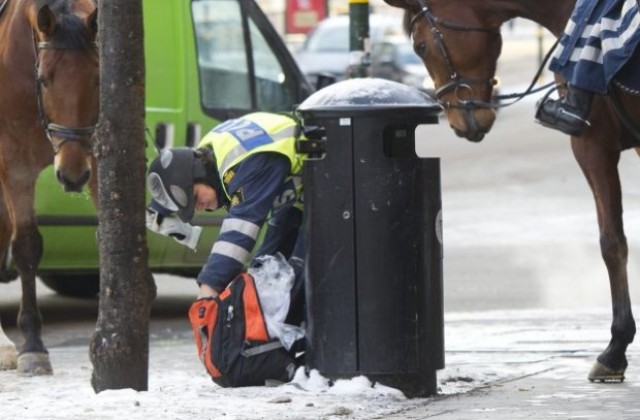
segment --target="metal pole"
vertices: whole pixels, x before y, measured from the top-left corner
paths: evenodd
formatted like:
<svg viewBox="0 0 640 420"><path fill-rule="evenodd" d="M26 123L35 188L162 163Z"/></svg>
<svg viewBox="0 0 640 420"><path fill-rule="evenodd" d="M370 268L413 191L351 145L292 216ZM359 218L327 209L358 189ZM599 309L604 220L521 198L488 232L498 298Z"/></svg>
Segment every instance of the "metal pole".
<svg viewBox="0 0 640 420"><path fill-rule="evenodd" d="M541 66L544 59L545 52L544 54L544 32L542 25L537 25L537 29L536 34L538 42L538 65ZM540 84L544 82L544 72L540 74L537 82Z"/></svg>
<svg viewBox="0 0 640 420"><path fill-rule="evenodd" d="M349 0L350 32L350 47L349 76L353 78L370 76L370 49L371 45L369 34L369 0Z"/></svg>

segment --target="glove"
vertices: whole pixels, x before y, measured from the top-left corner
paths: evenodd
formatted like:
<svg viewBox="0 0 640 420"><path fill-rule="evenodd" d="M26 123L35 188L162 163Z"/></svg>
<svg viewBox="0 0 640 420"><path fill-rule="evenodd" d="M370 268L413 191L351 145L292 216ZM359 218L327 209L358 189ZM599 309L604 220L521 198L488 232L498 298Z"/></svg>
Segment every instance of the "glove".
<svg viewBox="0 0 640 420"><path fill-rule="evenodd" d="M203 227L197 226L193 226L178 219L179 218L168 216L164 216L150 208L146 208L146 225L148 229L164 236L170 236L179 243L195 250Z"/></svg>

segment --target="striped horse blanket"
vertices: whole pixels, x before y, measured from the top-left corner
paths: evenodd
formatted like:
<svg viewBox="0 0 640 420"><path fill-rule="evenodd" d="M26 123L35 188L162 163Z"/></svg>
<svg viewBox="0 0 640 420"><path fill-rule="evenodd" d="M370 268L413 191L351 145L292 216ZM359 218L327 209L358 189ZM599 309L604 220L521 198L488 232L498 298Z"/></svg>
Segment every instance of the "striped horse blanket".
<svg viewBox="0 0 640 420"><path fill-rule="evenodd" d="M580 88L604 94L613 78L633 89L640 89L640 54L635 54L640 38L640 19L637 0L578 0L572 15L549 66L550 70L560 74L570 83Z"/></svg>

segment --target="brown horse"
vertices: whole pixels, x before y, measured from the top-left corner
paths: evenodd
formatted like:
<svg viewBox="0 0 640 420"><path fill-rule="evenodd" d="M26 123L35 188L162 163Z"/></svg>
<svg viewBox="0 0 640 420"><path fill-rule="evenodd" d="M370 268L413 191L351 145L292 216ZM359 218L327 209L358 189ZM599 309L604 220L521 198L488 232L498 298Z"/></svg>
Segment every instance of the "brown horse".
<svg viewBox="0 0 640 420"><path fill-rule="evenodd" d="M520 17L531 20L543 26L557 37L561 35L574 7L574 0L384 0L391 5L405 9L406 29L411 33L415 51L423 60L435 83L438 98L444 108L449 123L457 135L472 141L480 141L491 128L497 115L490 104L497 61L501 51L502 42L500 26L509 19ZM627 272L628 249L623 229L621 188L617 166L621 151L640 145L638 138L631 132L638 132L627 121L640 121L640 97L632 95L614 83L608 96L600 96L595 99L590 117L591 127L579 138L571 138L573 153L585 176L594 196L599 224L601 253L608 271L612 298L613 318L611 329L612 338L608 346L599 356L588 377L592 381L622 381L627 364L626 349L633 339L636 331L629 295ZM614 102L621 103L629 119L619 117Z"/></svg>
<svg viewBox="0 0 640 420"><path fill-rule="evenodd" d="M50 374L52 370L47 351L41 339L41 317L36 303L35 276L43 251L42 238L37 227L34 206L35 183L40 172L51 163L55 163L55 175L65 191L79 191L92 179L92 190L95 194L95 177L90 177L95 164L93 157L93 135L99 109L99 68L97 44L97 8L91 0L0 0L0 261L5 261L9 248L22 285L22 297L17 321L25 340L19 355L0 327L0 368L17 368L20 374Z"/></svg>

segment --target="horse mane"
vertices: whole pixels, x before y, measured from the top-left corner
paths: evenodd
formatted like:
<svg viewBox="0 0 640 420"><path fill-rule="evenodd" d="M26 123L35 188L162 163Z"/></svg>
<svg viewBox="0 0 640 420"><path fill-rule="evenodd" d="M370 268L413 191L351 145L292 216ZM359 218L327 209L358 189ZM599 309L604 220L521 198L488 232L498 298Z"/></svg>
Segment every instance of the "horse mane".
<svg viewBox="0 0 640 420"><path fill-rule="evenodd" d="M36 10L47 4L57 18L57 23L51 38L47 40L54 48L63 49L74 49L81 50L93 48L91 37L85 21L81 18L74 14L69 4L74 0L36 0Z"/></svg>

